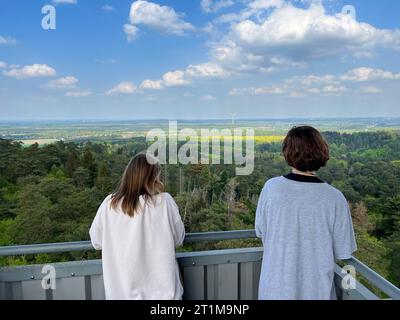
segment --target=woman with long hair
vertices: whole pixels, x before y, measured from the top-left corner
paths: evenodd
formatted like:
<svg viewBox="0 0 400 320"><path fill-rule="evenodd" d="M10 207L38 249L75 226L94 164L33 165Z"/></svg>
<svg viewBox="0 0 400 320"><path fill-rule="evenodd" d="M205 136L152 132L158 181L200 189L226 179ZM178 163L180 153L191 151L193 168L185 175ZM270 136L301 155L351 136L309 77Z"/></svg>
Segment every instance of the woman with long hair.
<svg viewBox="0 0 400 320"><path fill-rule="evenodd" d="M139 154L132 159L127 166L117 189L114 193L106 197L100 206L89 231L92 244L96 250L102 250L102 264L106 299L116 299L177 300L182 298L183 289L181 284L179 271L175 255L175 247L182 245L185 234L184 228L177 205L171 196L163 191L163 185L160 179L160 165L153 159L149 159L147 154Z"/></svg>
<svg viewBox="0 0 400 320"><path fill-rule="evenodd" d="M314 128L307 126L302 126L291 129L283 143L283 154L288 165L292 167L292 172L286 175L268 180L261 193L256 213L256 232L258 237L263 238L264 252L259 287L259 299L274 300L328 300L336 298L334 282L334 268L336 259L341 260L350 258L353 252L357 250L349 207L345 198L341 192L323 181L317 175L317 171L326 165L329 159L329 146L320 133Z"/></svg>

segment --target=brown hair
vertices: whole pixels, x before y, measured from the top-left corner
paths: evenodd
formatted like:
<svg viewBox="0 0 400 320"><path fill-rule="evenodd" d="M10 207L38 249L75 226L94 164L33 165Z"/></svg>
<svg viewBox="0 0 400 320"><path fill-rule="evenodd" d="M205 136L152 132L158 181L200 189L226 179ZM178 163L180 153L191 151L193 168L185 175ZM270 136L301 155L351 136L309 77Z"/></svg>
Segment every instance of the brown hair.
<svg viewBox="0 0 400 320"><path fill-rule="evenodd" d="M143 196L145 201L153 200L153 196L162 192L163 190L163 185L160 179L161 168L159 163L151 160L152 164L148 161L146 154L141 153L137 155L128 163L118 187L111 197L111 207L116 209L121 202L121 208L123 212L131 217L133 217L140 205L140 196Z"/></svg>
<svg viewBox="0 0 400 320"><path fill-rule="evenodd" d="M283 142L283 152L286 162L292 167L303 172L310 171L316 171L325 166L329 160L329 146L319 131L310 126L298 126L300 127L295 127L290 130Z"/></svg>

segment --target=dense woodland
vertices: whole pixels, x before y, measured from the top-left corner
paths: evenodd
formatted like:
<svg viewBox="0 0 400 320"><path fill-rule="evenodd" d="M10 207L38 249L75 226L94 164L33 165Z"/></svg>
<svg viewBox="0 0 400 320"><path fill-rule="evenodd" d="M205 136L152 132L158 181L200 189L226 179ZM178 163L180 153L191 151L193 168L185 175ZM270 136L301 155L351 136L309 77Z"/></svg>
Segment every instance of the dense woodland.
<svg viewBox="0 0 400 320"><path fill-rule="evenodd" d="M87 240L89 227L99 205L105 196L114 190L127 163L132 156L147 148L145 138L136 138L128 141L104 142L59 142L43 146L36 145L25 146L19 142L0 139L0 246L16 244ZM324 132L331 146L331 159L328 166L320 171L320 177L342 190L350 203L357 235L359 250L356 256L390 280L400 286L400 132L386 132L343 134L335 132ZM163 177L167 191L176 198L187 232L213 231L254 228L254 217L258 196L265 182L269 178L287 173L289 169L282 156L280 143L256 144L255 170L251 176L235 176L235 165L169 165L163 167ZM0 265L38 263L73 259L86 259L99 255L93 252L83 252L52 256L44 255L1 258ZM233 241L216 246L233 246L260 245L256 240L246 241ZM197 247L187 247L183 250L210 248L213 244L202 244Z"/></svg>

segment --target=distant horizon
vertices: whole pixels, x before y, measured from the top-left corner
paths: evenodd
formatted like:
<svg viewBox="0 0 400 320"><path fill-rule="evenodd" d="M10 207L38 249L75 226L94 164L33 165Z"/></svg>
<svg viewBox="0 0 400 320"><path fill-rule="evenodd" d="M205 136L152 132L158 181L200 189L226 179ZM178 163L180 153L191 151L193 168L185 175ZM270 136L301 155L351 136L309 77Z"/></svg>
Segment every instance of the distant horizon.
<svg viewBox="0 0 400 320"><path fill-rule="evenodd" d="M19 123L52 122L120 122L143 121L149 121L153 122L162 121L186 121L195 122L218 121L224 121L231 122L233 119L226 117L228 118L179 118L175 119L171 118L141 118L121 119L123 118L107 119L86 118L76 119L16 119L4 120L0 119L0 123ZM365 116L361 117L355 116L348 116L344 117L287 117L265 118L235 118L234 121L275 121L298 120L314 120L312 121L321 120L372 120L376 119L377 120L381 119L390 120L400 120L400 116Z"/></svg>

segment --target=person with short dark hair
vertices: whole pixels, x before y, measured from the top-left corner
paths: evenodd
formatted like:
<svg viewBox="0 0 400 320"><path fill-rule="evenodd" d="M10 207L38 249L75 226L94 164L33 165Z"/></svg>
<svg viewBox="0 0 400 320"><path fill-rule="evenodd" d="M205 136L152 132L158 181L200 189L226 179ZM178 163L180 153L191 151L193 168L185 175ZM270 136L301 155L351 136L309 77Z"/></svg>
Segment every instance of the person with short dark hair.
<svg viewBox="0 0 400 320"><path fill-rule="evenodd" d="M261 193L257 207L255 224L257 236L262 239L264 247L264 253L259 285L259 300L325 300L336 299L336 295L334 283L334 272L335 260L342 260L350 258L357 249L350 211L347 201L341 192L323 181L315 173L329 162L329 146L321 134L315 128L308 126L300 126L291 129L284 140L283 145L283 153L286 161L292 168L292 172L286 175L268 180Z"/></svg>

